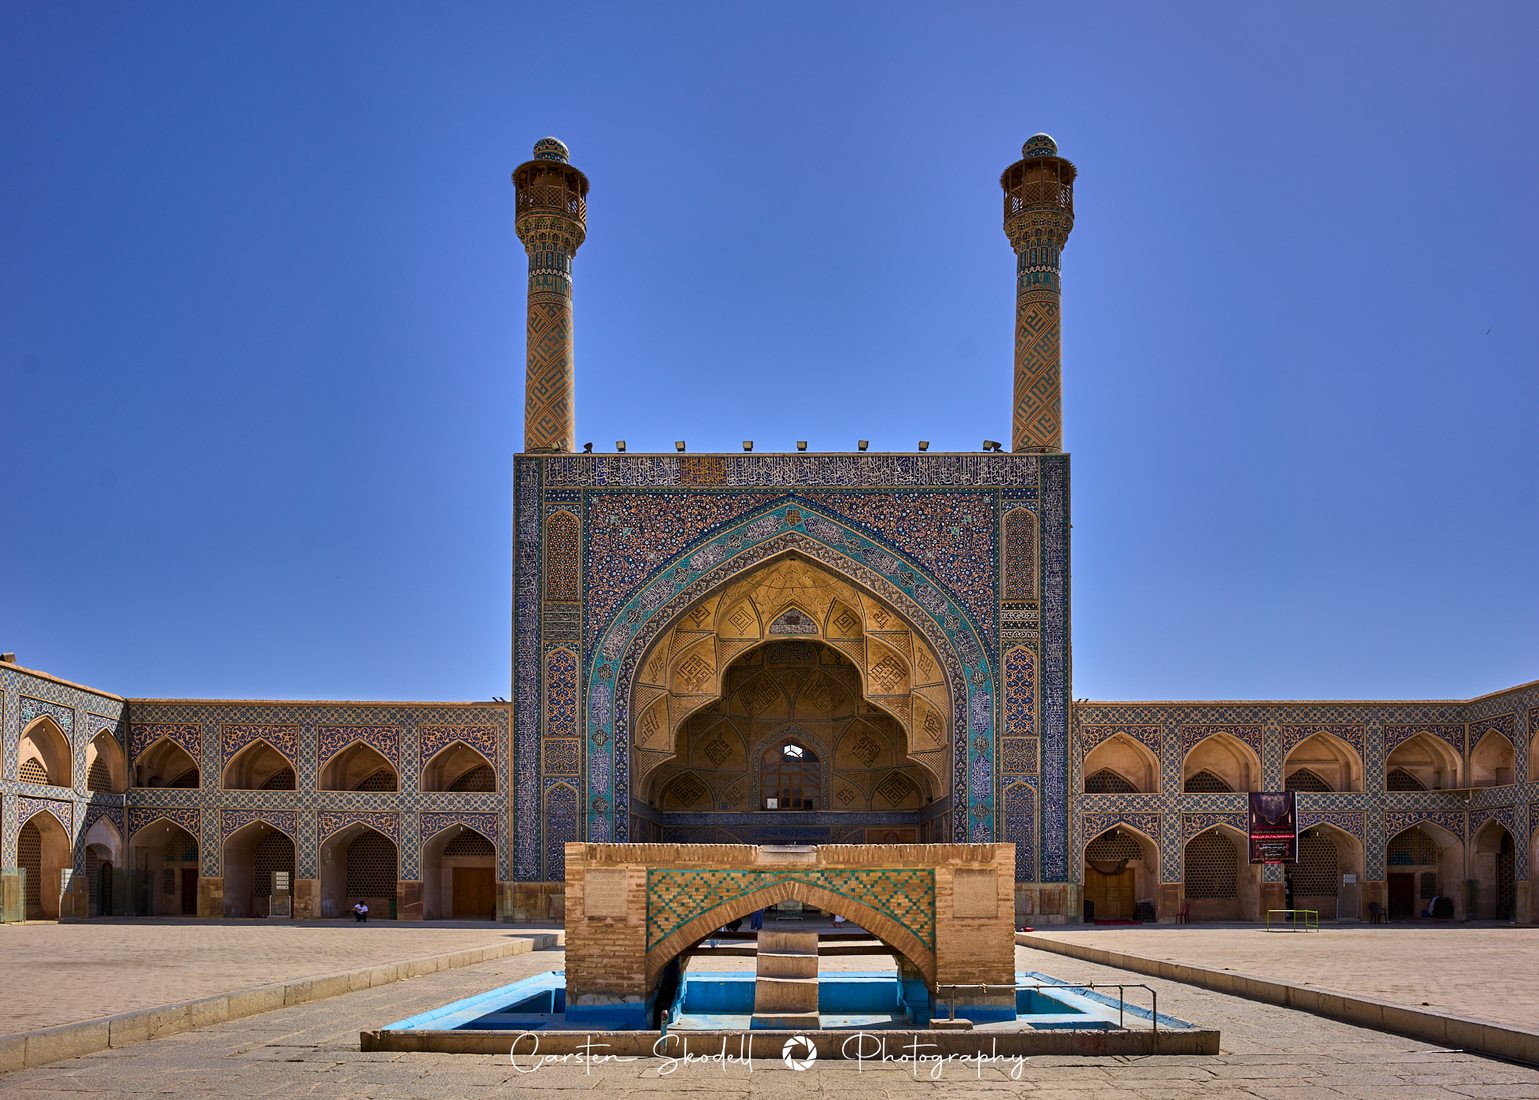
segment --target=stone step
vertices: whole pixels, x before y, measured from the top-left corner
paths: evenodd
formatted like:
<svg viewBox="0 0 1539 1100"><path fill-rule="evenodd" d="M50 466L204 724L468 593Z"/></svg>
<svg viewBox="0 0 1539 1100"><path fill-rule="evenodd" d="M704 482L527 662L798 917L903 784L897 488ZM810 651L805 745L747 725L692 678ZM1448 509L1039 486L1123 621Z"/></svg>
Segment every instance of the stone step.
<svg viewBox="0 0 1539 1100"><path fill-rule="evenodd" d="M818 952L818 934L814 932L777 932L761 931L758 935L758 947L759 951L781 954L802 954L815 956Z"/></svg>
<svg viewBox="0 0 1539 1100"><path fill-rule="evenodd" d="M819 971L819 957L815 955L776 953L760 951L756 955L757 961L756 972L758 977L783 978L817 978Z"/></svg>
<svg viewBox="0 0 1539 1100"><path fill-rule="evenodd" d="M800 1031L815 1030L821 1027L820 1015L816 1012L755 1013L751 1019L751 1030L785 1030Z"/></svg>
<svg viewBox="0 0 1539 1100"><path fill-rule="evenodd" d="M819 989L817 978L778 978L761 976L756 980L754 1008L755 1015L766 1013L782 1014L788 1012L817 1013Z"/></svg>

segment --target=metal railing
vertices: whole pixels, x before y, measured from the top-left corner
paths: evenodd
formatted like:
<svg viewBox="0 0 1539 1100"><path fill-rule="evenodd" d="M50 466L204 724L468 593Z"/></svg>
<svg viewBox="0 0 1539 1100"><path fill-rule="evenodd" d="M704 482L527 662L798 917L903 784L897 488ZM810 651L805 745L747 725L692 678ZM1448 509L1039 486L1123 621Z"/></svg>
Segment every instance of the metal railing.
<svg viewBox="0 0 1539 1100"><path fill-rule="evenodd" d="M956 994L958 990L978 990L984 993L1010 991L1013 998L1016 991L1024 989L1033 990L1087 990L1117 989L1118 1030L1128 1030L1125 1024L1125 1015L1127 1004L1125 990L1130 989L1142 989L1150 995L1151 1001L1150 1014L1151 1030L1157 1042L1159 1022L1157 990L1145 983L1118 982L1110 983L1035 982L992 985L984 984L950 984L937 986L938 995L950 990L948 1019L956 1020Z"/></svg>

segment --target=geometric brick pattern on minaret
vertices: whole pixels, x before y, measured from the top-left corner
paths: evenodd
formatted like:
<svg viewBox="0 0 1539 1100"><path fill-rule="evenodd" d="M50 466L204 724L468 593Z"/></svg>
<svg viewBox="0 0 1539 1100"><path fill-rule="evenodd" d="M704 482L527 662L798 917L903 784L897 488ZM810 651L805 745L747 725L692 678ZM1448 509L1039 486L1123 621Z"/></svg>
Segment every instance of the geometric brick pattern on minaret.
<svg viewBox="0 0 1539 1100"><path fill-rule="evenodd" d="M1072 163L1058 156L1056 143L1046 134L1036 134L1023 145L1022 159L1005 170L1000 180L1004 195L1004 228L1017 257L1017 280L1011 449L1016 452L1062 452L1061 307L1060 259L1073 224L1073 184L1077 171Z"/></svg>
<svg viewBox="0 0 1539 1100"><path fill-rule="evenodd" d="M568 148L553 137L537 141L532 158L513 172L516 200L516 230L525 247L529 263L526 345L525 452L572 452L575 446L574 369L572 307L572 259L585 238L587 178L568 163Z"/></svg>

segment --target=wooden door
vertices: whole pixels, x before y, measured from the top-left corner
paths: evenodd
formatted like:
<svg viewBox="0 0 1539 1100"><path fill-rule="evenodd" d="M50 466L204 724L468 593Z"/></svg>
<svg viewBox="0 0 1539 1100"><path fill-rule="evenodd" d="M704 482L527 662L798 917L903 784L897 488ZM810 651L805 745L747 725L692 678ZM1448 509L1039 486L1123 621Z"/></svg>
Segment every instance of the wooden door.
<svg viewBox="0 0 1539 1100"><path fill-rule="evenodd" d="M1407 919L1416 916L1416 875L1412 873L1392 873L1388 874L1388 914L1391 919Z"/></svg>
<svg viewBox="0 0 1539 1100"><path fill-rule="evenodd" d="M1093 868L1086 867L1085 897L1093 903L1093 919L1131 919L1134 911L1134 871L1129 866L1114 874L1105 874Z"/></svg>
<svg viewBox="0 0 1539 1100"><path fill-rule="evenodd" d="M188 867L181 870L181 915L197 916L197 903L198 869L194 867Z"/></svg>
<svg viewBox="0 0 1539 1100"><path fill-rule="evenodd" d="M457 919L495 919L495 882L494 869L490 867L453 867L452 872L452 916Z"/></svg>

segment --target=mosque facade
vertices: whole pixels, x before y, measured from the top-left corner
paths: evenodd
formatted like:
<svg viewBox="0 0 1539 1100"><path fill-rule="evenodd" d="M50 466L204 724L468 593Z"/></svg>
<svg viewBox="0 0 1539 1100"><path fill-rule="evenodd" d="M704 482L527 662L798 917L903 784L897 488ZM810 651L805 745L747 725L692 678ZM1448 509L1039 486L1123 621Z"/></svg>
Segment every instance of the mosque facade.
<svg viewBox="0 0 1539 1100"><path fill-rule="evenodd" d="M588 181L553 138L514 172L516 229L529 257L525 447L514 459L511 702L437 703L170 700L118 696L0 659L0 912L7 920L112 915L341 917L360 898L380 917L553 919L564 909L565 845L570 841L796 845L1012 843L1018 921L1257 919L1288 902L1343 920L1414 917L1442 897L1452 918L1532 920L1538 910L1528 868L1539 849L1539 683L1463 701L1311 702L1072 702L1070 625L1070 456L1062 450L1060 262L1073 226L1075 166L1038 134L1001 176L1004 230L1017 262L1012 440L975 453L841 453L599 454L575 446L572 270L585 236ZM1248 791L1296 791L1301 837L1297 864L1251 865L1245 845Z"/></svg>

